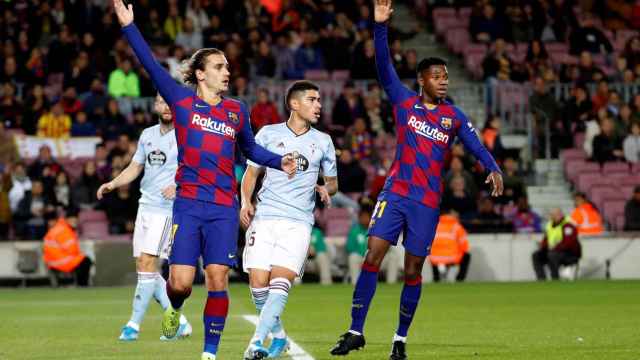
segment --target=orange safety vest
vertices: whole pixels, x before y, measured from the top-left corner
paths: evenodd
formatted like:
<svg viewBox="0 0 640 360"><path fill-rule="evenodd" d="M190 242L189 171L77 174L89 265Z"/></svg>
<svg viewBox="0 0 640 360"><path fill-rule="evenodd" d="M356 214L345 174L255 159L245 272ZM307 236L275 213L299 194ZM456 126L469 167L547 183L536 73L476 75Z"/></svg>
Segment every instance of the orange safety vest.
<svg viewBox="0 0 640 360"><path fill-rule="evenodd" d="M459 264L463 256L469 249L469 243L467 237L467 233L456 217L449 215L441 215L438 224L434 241L432 245L431 252L429 258L432 265L444 265Z"/></svg>
<svg viewBox="0 0 640 360"><path fill-rule="evenodd" d="M602 219L597 210L589 203L585 203L577 207L576 207L571 215L571 219L576 225L579 235L600 235L604 230Z"/></svg>
<svg viewBox="0 0 640 360"><path fill-rule="evenodd" d="M60 218L57 222L46 234L44 240L44 261L49 268L64 272L72 272L84 260L85 256L80 250L78 238L77 234L64 218Z"/></svg>

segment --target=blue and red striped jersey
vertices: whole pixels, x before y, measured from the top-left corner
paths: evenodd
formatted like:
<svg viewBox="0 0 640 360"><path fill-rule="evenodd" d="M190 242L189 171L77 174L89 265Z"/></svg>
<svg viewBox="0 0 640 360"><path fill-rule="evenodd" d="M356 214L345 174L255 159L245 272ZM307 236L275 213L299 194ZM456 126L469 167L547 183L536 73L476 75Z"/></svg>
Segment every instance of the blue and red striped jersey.
<svg viewBox="0 0 640 360"><path fill-rule="evenodd" d="M234 171L236 141L246 157L255 162L276 169L281 169L282 156L268 151L256 143L251 129L249 115L246 105L239 101L225 98L216 105L209 104L197 96L193 89L179 85L154 58L151 51L134 23L122 28L124 34L139 60L149 74L154 84L173 112L178 151L178 169L176 173L177 196L228 206L237 206L237 189Z"/></svg>
<svg viewBox="0 0 640 360"><path fill-rule="evenodd" d="M403 85L397 75L391 63L387 35L387 25L376 23L374 33L377 71L380 82L393 105L397 142L395 158L382 192L389 191L398 195L418 201L432 208L439 207L443 186L442 174L445 160L456 137L460 139L466 148L490 171L500 171L495 161L485 147L481 144L471 123L459 108L444 101L430 110L422 103L420 96Z"/></svg>

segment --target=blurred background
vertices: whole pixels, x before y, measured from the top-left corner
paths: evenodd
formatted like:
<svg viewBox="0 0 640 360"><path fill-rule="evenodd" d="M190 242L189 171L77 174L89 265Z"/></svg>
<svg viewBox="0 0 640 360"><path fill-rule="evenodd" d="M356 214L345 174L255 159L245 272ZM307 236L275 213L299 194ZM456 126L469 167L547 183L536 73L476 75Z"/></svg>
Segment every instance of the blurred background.
<svg viewBox="0 0 640 360"><path fill-rule="evenodd" d="M441 206L464 230L464 238L441 245L452 260L432 260L432 266L425 266L425 280L462 280L448 269L466 267L466 280L507 281L536 279L531 257L543 237L550 210L559 209L577 225L583 258L564 267L563 278L638 278L640 248L640 178L640 2L625 0L546 0L466 1L396 0L389 41L394 65L406 85L416 89L415 67L423 57L438 56L448 60L450 100L461 107L478 129L478 136L503 168L506 194L496 199L489 198L484 169L460 144L454 144L443 175L445 190ZM98 202L95 196L98 186L116 176L132 159L141 130L158 122L151 109L156 91L124 39L108 1L20 0L0 2L0 284L15 286L73 283L74 275L51 270L42 257L43 237L59 217L77 213L80 248L94 263L91 284L114 285L133 283L136 275L131 256L131 239L139 194L139 182L119 189ZM135 21L160 61L177 80L181 62L202 46L223 49L231 66L232 84L228 95L244 101L251 110L252 130L288 119L281 96L292 79L310 79L320 86L324 111L318 129L330 133L337 148L340 191L330 209L317 208L314 240L304 281L337 282L354 280L366 247L366 224L396 152L392 107L376 80L371 2L367 0L177 0L161 1L139 0L134 2ZM402 248L394 249L383 269L387 282L397 281L402 267ZM244 171L244 159L238 155L236 169L238 182ZM446 238L444 227L435 240ZM242 247L245 239L241 229L238 238Z"/></svg>

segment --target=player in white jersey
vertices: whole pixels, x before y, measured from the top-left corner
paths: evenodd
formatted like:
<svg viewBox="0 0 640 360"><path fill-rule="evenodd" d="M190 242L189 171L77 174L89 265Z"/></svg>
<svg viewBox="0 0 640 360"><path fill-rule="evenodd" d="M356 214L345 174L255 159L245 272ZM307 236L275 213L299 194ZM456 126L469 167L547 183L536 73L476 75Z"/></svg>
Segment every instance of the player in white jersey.
<svg viewBox="0 0 640 360"><path fill-rule="evenodd" d="M289 288L297 276L301 276L309 248L312 228L314 221L313 211L317 192L325 204L330 205L330 196L338 191L335 149L330 136L313 128L321 113L319 88L309 81L297 81L290 86L285 97L285 104L292 114L286 123L264 126L256 136L256 142L271 151L280 154L293 153L298 155L298 166L295 177L291 179L282 171L267 168L262 187L257 195L257 206L255 212L251 200L257 179L262 167L250 161L242 181L241 193L242 197L241 220L243 226L248 227L243 262L244 270L249 273L252 297L260 316L256 330L245 353L245 359L259 359L278 356L289 347L287 339L279 319L287 300ZM268 350L262 345L269 333L273 333L273 340ZM324 186L316 185L321 169L324 177Z"/></svg>
<svg viewBox="0 0 640 360"><path fill-rule="evenodd" d="M104 194L131 183L145 170L141 183L141 193L133 237L133 255L136 259L136 268L138 276L137 285L133 301L133 309L130 321L123 327L119 340L132 341L138 338L141 322L152 297L165 309L170 305L166 290L165 280L157 271L158 267L157 258L167 259L170 246L173 201L176 192L175 175L178 166L177 159L178 152L171 110L160 95L155 98L154 109L159 118L159 124L145 129L139 137L137 149L130 164L114 179L100 186L96 198L101 199ZM179 337L185 337L191 334L192 328L183 315L180 320ZM163 336L160 340L169 340Z"/></svg>

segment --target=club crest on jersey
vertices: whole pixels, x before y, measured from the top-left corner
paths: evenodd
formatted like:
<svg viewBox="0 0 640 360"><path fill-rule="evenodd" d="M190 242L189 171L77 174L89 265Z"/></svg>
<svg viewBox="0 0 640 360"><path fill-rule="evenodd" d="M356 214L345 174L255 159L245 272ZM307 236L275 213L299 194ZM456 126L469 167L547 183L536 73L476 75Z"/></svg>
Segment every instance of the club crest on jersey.
<svg viewBox="0 0 640 360"><path fill-rule="evenodd" d="M228 112L228 117L230 121L237 124L239 122L239 118L237 114L232 112Z"/></svg>
<svg viewBox="0 0 640 360"><path fill-rule="evenodd" d="M441 127L447 130L451 129L452 125L452 119L447 117L442 117L440 121L440 123Z"/></svg>
<svg viewBox="0 0 640 360"><path fill-rule="evenodd" d="M204 131L233 138L235 138L235 128L228 126L223 122L216 121L209 117L204 117L199 114L195 113L192 118L192 124L200 127Z"/></svg>
<svg viewBox="0 0 640 360"><path fill-rule="evenodd" d="M427 121L423 121L417 120L416 116L411 116L409 120L408 125L415 130L416 133L431 140L448 144L449 139L449 135L441 131L436 127L431 127Z"/></svg>

